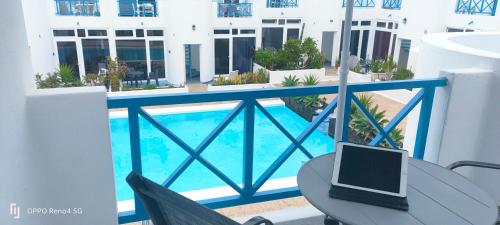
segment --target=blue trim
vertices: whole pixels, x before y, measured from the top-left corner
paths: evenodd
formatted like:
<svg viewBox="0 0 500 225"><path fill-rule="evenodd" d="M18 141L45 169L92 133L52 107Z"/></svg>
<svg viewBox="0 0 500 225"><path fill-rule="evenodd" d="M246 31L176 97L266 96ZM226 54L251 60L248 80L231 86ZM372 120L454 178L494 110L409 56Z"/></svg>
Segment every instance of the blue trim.
<svg viewBox="0 0 500 225"><path fill-rule="evenodd" d="M296 8L300 5L298 5L298 0L267 0L267 8Z"/></svg>
<svg viewBox="0 0 500 225"><path fill-rule="evenodd" d="M354 7L359 8L371 8L375 7L375 1L373 0L354 0ZM346 0L343 0L343 2L342 7L346 7Z"/></svg>
<svg viewBox="0 0 500 225"><path fill-rule="evenodd" d="M99 0L55 0L56 14L56 15L63 16L100 16L100 13Z"/></svg>
<svg viewBox="0 0 500 225"><path fill-rule="evenodd" d="M401 9L402 1L403 0L384 0L383 3L382 8L387 9L397 9L397 10Z"/></svg>
<svg viewBox="0 0 500 225"><path fill-rule="evenodd" d="M242 3L218 3L218 17L252 17L252 13L253 3L244 2Z"/></svg>
<svg viewBox="0 0 500 225"><path fill-rule="evenodd" d="M237 192L240 195L201 201L200 203L212 208L219 208L299 196L298 187L262 192L257 192L262 186L288 159L298 148L308 159L314 156L302 145L307 139L331 114L337 106L337 98L332 101L310 124L299 136L295 137L288 132L263 106L258 103L256 99L313 95L334 94L338 93L338 85L330 85L328 86L317 86L226 91L222 92L189 93L162 95L136 96L108 97L108 108L128 108L129 118L132 162L133 171L142 172L139 117L143 118L187 152L188 156L174 172L163 182L163 186L168 187L180 177L189 166L195 161L199 162ZM343 126L344 130L343 140L347 140L347 133L349 124L350 106L352 101L362 111L379 133L372 141L370 145L379 145L383 140L387 140L393 147L397 147L389 134L420 102L422 106L420 113L415 149L415 158L424 158L429 123L431 115L435 89L446 85L447 81L444 77L436 79L399 81L349 84L347 88L346 121ZM241 101L212 132L194 149L141 108L148 106L196 103L209 102L221 102L224 101ZM244 131L243 186L241 187L224 174L215 166L202 157L202 153L241 112L244 112ZM255 108L261 111L291 142L285 151L253 182L253 164L255 113ZM384 129L380 126L366 108L361 105L358 98L353 94L362 92L406 89L410 88L422 88L417 94L396 116ZM134 202L138 211L119 213L119 223L134 222L147 219L146 212L136 196Z"/></svg>
<svg viewBox="0 0 500 225"><path fill-rule="evenodd" d="M457 5L454 11L458 14L483 15L495 16L498 3L498 0L458 0Z"/></svg>

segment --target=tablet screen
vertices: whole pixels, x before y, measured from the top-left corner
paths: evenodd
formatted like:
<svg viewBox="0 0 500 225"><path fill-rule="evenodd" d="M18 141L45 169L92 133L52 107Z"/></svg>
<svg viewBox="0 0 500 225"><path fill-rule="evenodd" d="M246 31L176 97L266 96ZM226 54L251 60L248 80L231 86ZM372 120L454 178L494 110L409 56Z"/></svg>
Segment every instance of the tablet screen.
<svg viewBox="0 0 500 225"><path fill-rule="evenodd" d="M342 156L339 171L338 183L366 188L395 193L399 193L400 191L401 172L402 158L402 154L398 152L393 152L347 145L343 145Z"/></svg>

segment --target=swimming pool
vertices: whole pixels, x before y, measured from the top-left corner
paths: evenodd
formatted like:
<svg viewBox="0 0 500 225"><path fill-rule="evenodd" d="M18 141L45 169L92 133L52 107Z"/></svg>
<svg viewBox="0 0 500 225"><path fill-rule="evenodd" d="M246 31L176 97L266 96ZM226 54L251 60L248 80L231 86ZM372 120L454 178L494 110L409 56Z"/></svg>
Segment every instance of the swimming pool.
<svg viewBox="0 0 500 225"><path fill-rule="evenodd" d="M140 126L143 174L156 182L161 183L185 160L188 154L181 148L141 117L139 122ZM201 155L203 157L236 183L242 183L243 151L243 113L239 114L211 144ZM220 110L216 111L171 114L154 115L155 118L193 148L197 147L204 138L229 114L231 110ZM254 152L254 182L292 142L256 108L255 123ZM124 179L132 169L131 163L128 118L111 118L110 123L117 195L118 202L133 199L133 193ZM190 191L225 186L226 184L196 160L173 184L170 188L178 192ZM305 130L309 123L284 106L272 106L266 108L276 120L280 123L295 137ZM333 139L316 130L302 145L315 156L331 152L333 148ZM292 155L270 179L284 178L296 176L298 170L307 157L297 149Z"/></svg>

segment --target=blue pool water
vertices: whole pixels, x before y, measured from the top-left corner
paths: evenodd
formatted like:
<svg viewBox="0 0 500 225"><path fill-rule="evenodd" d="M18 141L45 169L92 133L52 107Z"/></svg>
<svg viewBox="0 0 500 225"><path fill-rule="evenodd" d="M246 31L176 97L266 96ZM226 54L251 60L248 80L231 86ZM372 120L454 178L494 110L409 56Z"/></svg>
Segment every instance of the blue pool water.
<svg viewBox="0 0 500 225"><path fill-rule="evenodd" d="M156 182L161 183L175 170L188 155L185 151L168 138L145 120L140 118L140 126L143 174ZM210 162L236 183L242 183L243 151L243 113L239 114L201 155ZM197 147L204 138L229 114L229 110L159 115L153 116L193 148ZM254 182L292 142L277 128L256 108L255 125L254 158ZM126 177L131 170L130 144L128 122L128 118L112 118L110 122L116 183L117 197L119 201L133 199L133 193L125 181ZM174 190L180 192L225 186L225 183L207 169L200 162L195 161L170 187ZM265 108L295 137L305 130L309 123L284 106L274 106ZM304 147L315 156L331 152L333 148L333 140L325 134L316 131L304 142ZM272 179L296 176L298 170L307 157L297 149L293 154L271 178Z"/></svg>

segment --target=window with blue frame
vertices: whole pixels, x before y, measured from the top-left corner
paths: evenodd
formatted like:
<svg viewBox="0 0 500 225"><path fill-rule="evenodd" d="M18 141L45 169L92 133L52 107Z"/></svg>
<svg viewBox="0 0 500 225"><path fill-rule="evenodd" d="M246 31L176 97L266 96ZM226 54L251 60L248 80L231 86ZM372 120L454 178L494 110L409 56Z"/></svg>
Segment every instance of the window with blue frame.
<svg viewBox="0 0 500 225"><path fill-rule="evenodd" d="M158 16L158 12L157 1L155 0L118 0L118 12L119 16L128 17L156 17Z"/></svg>
<svg viewBox="0 0 500 225"><path fill-rule="evenodd" d="M56 9L56 13L57 15L80 16L100 16L99 4L99 0L55 0Z"/></svg>
<svg viewBox="0 0 500 225"><path fill-rule="evenodd" d="M250 3L246 0L241 2L238 0L219 0L218 5L218 17L251 17L252 15L252 3Z"/></svg>
<svg viewBox="0 0 500 225"><path fill-rule="evenodd" d="M402 0L383 0L383 4L382 8L387 9L401 9Z"/></svg>
<svg viewBox="0 0 500 225"><path fill-rule="evenodd" d="M354 7L367 8L375 7L375 1L373 0L354 0ZM346 0L343 0L343 7L346 7L347 3Z"/></svg>
<svg viewBox="0 0 500 225"><path fill-rule="evenodd" d="M498 2L498 0L458 0L457 2L456 13L459 14L483 15L488 15L493 16L496 14L496 10Z"/></svg>
<svg viewBox="0 0 500 225"><path fill-rule="evenodd" d="M267 8L294 8L298 7L298 0L267 0Z"/></svg>

